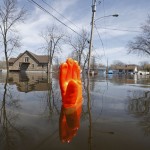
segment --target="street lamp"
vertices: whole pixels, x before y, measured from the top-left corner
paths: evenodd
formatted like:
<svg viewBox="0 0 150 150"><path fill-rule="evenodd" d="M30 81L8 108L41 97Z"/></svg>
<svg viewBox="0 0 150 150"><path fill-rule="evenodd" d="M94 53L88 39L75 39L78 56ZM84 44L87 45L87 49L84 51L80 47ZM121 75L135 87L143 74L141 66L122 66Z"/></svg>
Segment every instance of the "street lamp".
<svg viewBox="0 0 150 150"><path fill-rule="evenodd" d="M90 65L91 53L92 47L93 33L93 29L95 24L95 20L96 21L102 18L111 16L116 17L120 16L117 14L110 15L101 17L96 19L93 18L95 18L96 8L96 0L92 0L92 15L91 28L91 32L89 44L89 52L88 67L88 82L90 79ZM89 81L88 84L89 86Z"/></svg>
<svg viewBox="0 0 150 150"><path fill-rule="evenodd" d="M118 14L108 15L107 16L100 17L94 20L94 24L97 29L95 22L98 20L106 17L111 17L112 16L112 17L118 17L119 15ZM108 59L107 59L107 70L108 70ZM98 32L98 31L97 31ZM99 34L99 33L98 34ZM99 35L100 36L100 35Z"/></svg>
<svg viewBox="0 0 150 150"><path fill-rule="evenodd" d="M114 15L109 15L101 17L98 18L94 20L94 22L100 19L107 17L112 17L110 16L114 17L118 17L120 15L116 14L112 14Z"/></svg>

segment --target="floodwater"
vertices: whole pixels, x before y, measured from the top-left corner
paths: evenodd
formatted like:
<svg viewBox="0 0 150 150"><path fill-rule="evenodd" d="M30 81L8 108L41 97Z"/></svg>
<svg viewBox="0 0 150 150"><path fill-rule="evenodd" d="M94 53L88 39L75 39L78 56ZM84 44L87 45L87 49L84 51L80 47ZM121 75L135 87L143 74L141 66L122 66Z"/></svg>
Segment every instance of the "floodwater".
<svg viewBox="0 0 150 150"><path fill-rule="evenodd" d="M7 84L5 84L5 74L0 72L0 150L45 150L49 149L56 150L75 150L79 149L90 150L150 150L150 77L138 76L117 76L110 75L106 77L99 76L91 77L90 84L90 100L88 100L86 86L87 79L83 80L83 104L77 108L71 108L63 109L62 106L59 86L58 75L54 74L52 82L48 81L45 73L26 73L21 74L17 73L11 73Z"/></svg>

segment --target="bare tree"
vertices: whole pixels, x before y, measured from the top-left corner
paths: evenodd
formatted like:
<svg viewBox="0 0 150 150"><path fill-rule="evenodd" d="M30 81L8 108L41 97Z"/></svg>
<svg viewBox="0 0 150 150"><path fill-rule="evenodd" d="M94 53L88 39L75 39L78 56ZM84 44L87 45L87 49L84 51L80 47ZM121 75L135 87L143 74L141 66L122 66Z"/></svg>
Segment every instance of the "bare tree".
<svg viewBox="0 0 150 150"><path fill-rule="evenodd" d="M52 26L47 27L45 31L42 31L41 35L45 42L44 47L44 48L49 57L49 69L48 69L51 73L52 71L52 65L56 54L60 53L61 51L60 43L62 42L64 35L65 34L61 32L56 25L52 25Z"/></svg>
<svg viewBox="0 0 150 150"><path fill-rule="evenodd" d="M125 66L125 62L124 64L123 62L119 60L115 60L110 66L110 68L115 69L119 67L117 66Z"/></svg>
<svg viewBox="0 0 150 150"><path fill-rule="evenodd" d="M143 61L141 62L140 63L140 69L147 71L150 71L150 65L148 61Z"/></svg>
<svg viewBox="0 0 150 150"><path fill-rule="evenodd" d="M17 0L3 0L0 7L0 39L2 43L4 50L5 55L7 72L8 72L9 66L8 62L9 56L13 50L19 47L20 47L20 39L15 28L16 24L24 20L24 17L26 12L23 7L22 9L17 8Z"/></svg>
<svg viewBox="0 0 150 150"><path fill-rule="evenodd" d="M115 60L113 63L114 65L123 66L126 64L124 63L123 62L119 60Z"/></svg>
<svg viewBox="0 0 150 150"><path fill-rule="evenodd" d="M128 45L128 53L131 53L139 55L145 55L150 56L150 16L148 16L148 19L145 24L141 27L142 31L142 33L134 38L134 40L129 42Z"/></svg>
<svg viewBox="0 0 150 150"><path fill-rule="evenodd" d="M80 36L73 38L69 37L67 42L70 44L74 51L73 55L73 57L74 55L77 60L80 66L82 62L83 61L87 60L86 59L85 55L86 55L84 51L88 48L88 40L89 36L88 32L83 29L81 33L81 36ZM83 59L81 58L85 58L85 60L81 60Z"/></svg>
<svg viewBox="0 0 150 150"><path fill-rule="evenodd" d="M96 62L96 57L93 55L91 58L91 69L94 69L92 70L97 69L98 66Z"/></svg>

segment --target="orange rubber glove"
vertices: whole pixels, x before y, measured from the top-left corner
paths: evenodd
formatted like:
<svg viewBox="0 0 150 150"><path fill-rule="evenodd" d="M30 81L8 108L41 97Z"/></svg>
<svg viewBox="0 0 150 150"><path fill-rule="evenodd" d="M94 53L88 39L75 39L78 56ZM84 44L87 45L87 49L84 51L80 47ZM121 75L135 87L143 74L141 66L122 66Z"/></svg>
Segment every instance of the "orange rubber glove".
<svg viewBox="0 0 150 150"><path fill-rule="evenodd" d="M74 105L81 102L82 100L82 85L80 75L81 70L79 65L77 64L79 63L71 58L68 58L64 64L63 62L60 66L60 73L59 80L61 92L63 105L66 107L70 107L71 105L75 106Z"/></svg>
<svg viewBox="0 0 150 150"><path fill-rule="evenodd" d="M82 104L79 104L74 107L68 108L66 108L62 106L59 122L59 130L60 140L64 143L70 143L74 136L76 136L78 130L80 125L80 118L82 110Z"/></svg>

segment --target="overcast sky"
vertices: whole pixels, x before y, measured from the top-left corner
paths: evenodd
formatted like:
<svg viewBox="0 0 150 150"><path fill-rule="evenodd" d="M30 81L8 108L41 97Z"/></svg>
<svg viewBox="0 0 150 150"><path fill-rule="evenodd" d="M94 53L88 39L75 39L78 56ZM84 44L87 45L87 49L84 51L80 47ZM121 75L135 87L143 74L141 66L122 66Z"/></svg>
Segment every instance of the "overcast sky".
<svg viewBox="0 0 150 150"><path fill-rule="evenodd" d="M113 63L113 61L118 60L128 64L138 64L142 61L150 61L147 57L139 57L135 55L127 55L127 43L140 33L141 29L140 28L142 24L144 24L150 11L150 0L103 0L99 1L97 0L97 7L95 19L101 17L103 17L96 21L97 31L94 27L94 37L93 41L94 49L93 54L100 55L103 57L97 61L106 65L108 59L109 64ZM59 25L60 29L72 35L77 36L75 33L52 17L41 10L35 5L27 0L19 0L19 6L24 6L27 10L28 14L24 23L20 24L17 28L22 38L22 46L19 52L12 54L16 56L21 52L28 50L34 53L38 54L42 54L40 48L43 44L43 41L40 36L40 32L44 30L48 26L54 24ZM92 13L91 10L91 6L92 0L36 0L37 3L43 7L60 20L77 32L80 33L82 28L86 28L90 32L91 27L90 25ZM67 58L67 55L73 51L68 45L62 45L63 53L60 57L61 61ZM52 9L42 2L45 1L51 6L64 16L66 17L64 18ZM112 15L114 14L119 14L119 17L104 17L102 16ZM4 56L3 52L0 56L0 60ZM68 21L69 20L74 23L72 24ZM98 32L101 38L98 37ZM68 20L64 19L67 18Z"/></svg>

